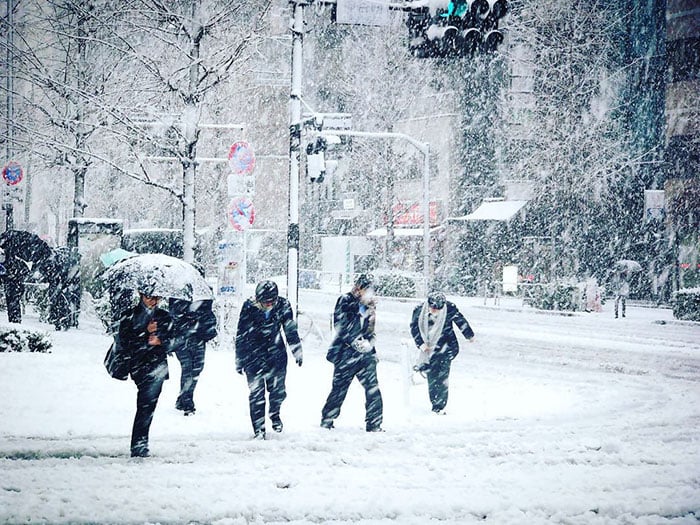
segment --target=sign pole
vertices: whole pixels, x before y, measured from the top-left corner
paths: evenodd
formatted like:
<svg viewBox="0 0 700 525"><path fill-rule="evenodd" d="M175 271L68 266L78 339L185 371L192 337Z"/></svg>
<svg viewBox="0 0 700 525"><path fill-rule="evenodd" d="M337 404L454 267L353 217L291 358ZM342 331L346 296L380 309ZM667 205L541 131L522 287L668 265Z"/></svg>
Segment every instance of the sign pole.
<svg viewBox="0 0 700 525"><path fill-rule="evenodd" d="M6 0L7 12L7 22L8 26L7 35L6 64L7 62L6 87L6 106L7 116L6 160L10 162L14 153L14 76L14 32L15 28L14 23L14 12L15 4L14 0ZM6 230L14 230L13 209L9 188L3 184L2 193L2 206L6 213Z"/></svg>

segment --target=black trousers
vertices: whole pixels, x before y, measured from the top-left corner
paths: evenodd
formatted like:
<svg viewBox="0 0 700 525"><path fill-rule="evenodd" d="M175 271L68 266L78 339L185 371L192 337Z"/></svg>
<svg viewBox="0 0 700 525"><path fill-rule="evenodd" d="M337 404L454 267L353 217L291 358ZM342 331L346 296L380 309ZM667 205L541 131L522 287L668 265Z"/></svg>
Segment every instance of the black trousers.
<svg viewBox="0 0 700 525"><path fill-rule="evenodd" d="M622 316L625 317L626 311L626 296L622 295L618 295L615 299L614 308L615 317L618 317L619 307L620 303L622 307Z"/></svg>
<svg viewBox="0 0 700 525"><path fill-rule="evenodd" d="M6 279L4 283L8 320L11 323L21 323L22 319L21 299L24 292L24 286L23 282L19 282L14 280Z"/></svg>
<svg viewBox="0 0 700 525"><path fill-rule="evenodd" d="M269 415L272 420L279 418L282 403L287 397L285 384L286 380L287 363L286 354L283 354L284 358L280 358L254 367L245 369L246 376L249 388L249 407L252 426L255 433L265 430L266 392L268 393L269 407Z"/></svg>
<svg viewBox="0 0 700 525"><path fill-rule="evenodd" d="M341 408L353 379L357 377L365 392L365 406L366 414L365 421L367 430L380 429L383 419L383 403L377 377L377 360L375 354L358 354L355 358L335 364L331 391L322 410L322 421L331 422L339 416Z"/></svg>
<svg viewBox="0 0 700 525"><path fill-rule="evenodd" d="M194 410L195 406L193 396L199 377L204 367L205 349L205 343L200 341L186 341L183 345L175 350L176 355L181 366L180 392L176 401L176 408L180 410L189 411Z"/></svg>
<svg viewBox="0 0 700 525"><path fill-rule="evenodd" d="M448 397L448 390L449 376L451 363L450 358L444 358L432 359L427 374L429 396L433 411L439 411L444 409L447 403Z"/></svg>
<svg viewBox="0 0 700 525"><path fill-rule="evenodd" d="M167 364L163 364L155 368L152 372L141 375L134 379L138 390L136 412L133 424L131 440L131 451L132 455L142 455L148 452L149 430L160 394L162 390L163 383L167 375Z"/></svg>

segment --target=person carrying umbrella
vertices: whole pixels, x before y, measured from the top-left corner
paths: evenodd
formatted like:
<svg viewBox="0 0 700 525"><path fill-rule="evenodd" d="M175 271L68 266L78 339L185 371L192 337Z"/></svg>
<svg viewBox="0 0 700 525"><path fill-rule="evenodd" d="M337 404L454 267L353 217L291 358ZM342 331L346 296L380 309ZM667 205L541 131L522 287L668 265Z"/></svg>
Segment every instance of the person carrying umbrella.
<svg viewBox="0 0 700 525"><path fill-rule="evenodd" d="M118 343L130 356L129 374L137 387L137 406L131 435L131 457L149 457L149 430L164 381L169 378L167 355L170 346L172 322L171 317L167 310L158 307L159 297L154 294L152 285L146 283L139 287L140 300L137 305L128 310L119 322L118 335Z"/></svg>
<svg viewBox="0 0 700 525"><path fill-rule="evenodd" d="M623 318L626 316L626 300L629 294L630 289L628 279L628 275L626 270L615 272L613 279L613 288L615 292L615 297L614 310L615 318L618 318L619 311L619 307L621 304L621 314Z"/></svg>
<svg viewBox="0 0 700 525"><path fill-rule="evenodd" d="M288 345L298 366L302 366L303 356L301 343L290 303L286 298L279 296L277 285L272 281L262 281L256 286L255 297L248 298L243 303L239 317L235 345L235 364L237 373L246 375L249 391L249 405L251 421L256 439L265 439L265 412L266 406L265 391L269 393L269 415L274 432L282 432L283 424L280 415L280 408L287 395L285 384L288 359L286 349Z"/></svg>

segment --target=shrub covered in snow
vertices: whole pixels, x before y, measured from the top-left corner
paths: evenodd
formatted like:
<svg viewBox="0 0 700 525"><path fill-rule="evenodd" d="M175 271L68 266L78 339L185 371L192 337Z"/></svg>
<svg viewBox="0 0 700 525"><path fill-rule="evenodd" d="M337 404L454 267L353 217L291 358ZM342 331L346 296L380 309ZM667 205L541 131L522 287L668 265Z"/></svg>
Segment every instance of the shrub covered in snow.
<svg viewBox="0 0 700 525"><path fill-rule="evenodd" d="M34 352L49 353L52 346L51 338L45 333L32 330L0 327L0 352Z"/></svg>
<svg viewBox="0 0 700 525"><path fill-rule="evenodd" d="M377 294L381 296L394 297L416 297L416 284L414 275L400 272L375 273L375 289Z"/></svg>
<svg viewBox="0 0 700 525"><path fill-rule="evenodd" d="M526 302L535 308L546 310L578 311L581 307L581 292L576 285L567 283L553 283L545 285L529 288L527 292Z"/></svg>
<svg viewBox="0 0 700 525"><path fill-rule="evenodd" d="M675 318L685 320L700 321L700 288L688 288L686 289L681 289L675 292L673 300L673 313Z"/></svg>

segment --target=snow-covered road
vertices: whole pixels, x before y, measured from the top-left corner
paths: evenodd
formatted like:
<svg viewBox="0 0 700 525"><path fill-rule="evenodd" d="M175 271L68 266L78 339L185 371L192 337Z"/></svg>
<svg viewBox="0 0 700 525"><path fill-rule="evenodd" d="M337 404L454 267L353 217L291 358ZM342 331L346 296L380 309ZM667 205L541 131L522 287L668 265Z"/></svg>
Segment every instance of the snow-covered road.
<svg viewBox="0 0 700 525"><path fill-rule="evenodd" d="M0 354L0 522L20 523L360 523L446 523L695 524L700 516L700 325L674 322L669 310L631 307L627 318L615 320L609 311L569 316L544 315L503 300L499 309L476 298L455 299L477 333L474 343L461 342L462 350L453 367L447 416L430 413L425 383L404 387L402 351L413 302L382 300L378 308L380 380L385 407L385 434L365 434L362 389L354 383L333 432L318 428L320 409L330 388L332 368L324 359L325 345L312 329L304 344L304 367L289 366L288 397L282 410L286 431L263 442L251 440L245 381L233 371L233 353L225 349L209 351L196 396L198 411L195 417L184 418L173 408L179 377L178 361L170 360L171 380L167 382L151 428L151 459L133 460L128 457L128 440L135 399L134 384L110 380L100 363L109 343L95 321L85 320L80 330L53 334L55 348L51 354ZM299 306L323 333L336 296L304 291Z"/></svg>

